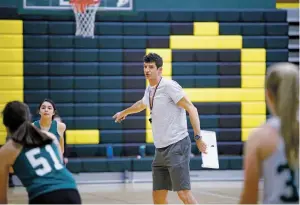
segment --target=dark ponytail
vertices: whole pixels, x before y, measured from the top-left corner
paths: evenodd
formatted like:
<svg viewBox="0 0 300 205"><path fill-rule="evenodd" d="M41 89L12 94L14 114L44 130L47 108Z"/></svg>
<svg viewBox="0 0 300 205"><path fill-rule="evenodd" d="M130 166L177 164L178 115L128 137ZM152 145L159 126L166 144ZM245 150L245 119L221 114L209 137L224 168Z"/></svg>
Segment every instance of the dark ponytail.
<svg viewBox="0 0 300 205"><path fill-rule="evenodd" d="M52 143L52 138L51 138L46 134L41 131L33 125L32 125L30 121L24 121L19 127L13 134L11 137L11 138L13 141L22 145L25 147L36 147Z"/></svg>

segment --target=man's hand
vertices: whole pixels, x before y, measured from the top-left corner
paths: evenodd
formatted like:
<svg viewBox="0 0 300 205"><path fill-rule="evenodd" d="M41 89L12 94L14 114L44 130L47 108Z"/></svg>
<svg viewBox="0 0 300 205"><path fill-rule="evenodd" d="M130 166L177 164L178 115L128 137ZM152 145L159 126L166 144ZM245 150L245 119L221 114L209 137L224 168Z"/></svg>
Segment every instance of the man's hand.
<svg viewBox="0 0 300 205"><path fill-rule="evenodd" d="M127 116L124 111L122 111L117 113L112 117L116 120L114 121L119 123L124 120L125 120L126 116Z"/></svg>
<svg viewBox="0 0 300 205"><path fill-rule="evenodd" d="M207 154L207 146L205 142L203 140L199 139L200 140L196 140L196 144L199 151L203 153Z"/></svg>

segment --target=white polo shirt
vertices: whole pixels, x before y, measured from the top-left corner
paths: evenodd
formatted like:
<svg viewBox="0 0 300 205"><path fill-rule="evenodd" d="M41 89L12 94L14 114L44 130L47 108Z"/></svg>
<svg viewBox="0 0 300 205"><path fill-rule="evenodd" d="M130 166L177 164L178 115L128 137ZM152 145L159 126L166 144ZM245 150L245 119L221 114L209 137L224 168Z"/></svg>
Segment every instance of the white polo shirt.
<svg viewBox="0 0 300 205"><path fill-rule="evenodd" d="M154 97L152 111L152 129L154 144L156 148L160 148L165 147L171 144L175 143L188 136L187 122L186 115L186 111L175 104L185 96L184 92L181 86L175 81L162 78L162 79L158 86ZM145 93L142 102L150 108L149 103L149 94L153 95L155 88L151 88L151 86L149 86L145 89Z"/></svg>

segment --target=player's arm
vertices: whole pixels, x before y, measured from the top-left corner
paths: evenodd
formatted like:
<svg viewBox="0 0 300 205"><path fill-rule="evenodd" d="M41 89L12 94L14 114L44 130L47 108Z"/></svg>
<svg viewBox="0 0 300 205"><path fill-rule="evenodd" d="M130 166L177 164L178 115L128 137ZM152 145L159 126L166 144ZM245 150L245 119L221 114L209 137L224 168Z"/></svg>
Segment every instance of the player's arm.
<svg viewBox="0 0 300 205"><path fill-rule="evenodd" d="M61 148L62 155L64 152L64 148L65 150L64 145L64 133L66 129L66 125L64 123L60 122L58 122L58 132L60 136L60 139L59 143Z"/></svg>
<svg viewBox="0 0 300 205"><path fill-rule="evenodd" d="M0 204L7 204L7 193L8 183L9 167L6 160L5 160L8 155L6 149L5 151L5 147L2 147L0 150L0 159L1 157L0 164Z"/></svg>
<svg viewBox="0 0 300 205"><path fill-rule="evenodd" d="M16 144L11 141L13 140L9 140L4 146L0 148L0 193L0 204L7 204L7 195L8 183L9 167L14 164L14 162L20 151L21 150L18 150L16 146L13 145Z"/></svg>
<svg viewBox="0 0 300 205"><path fill-rule="evenodd" d="M259 151L260 141L259 140L262 134L260 129L257 129L252 132L249 137L246 143L245 142L244 157L244 183L240 199L240 204L256 204L258 200L259 182L260 177L261 173L260 171L261 169L260 156Z"/></svg>

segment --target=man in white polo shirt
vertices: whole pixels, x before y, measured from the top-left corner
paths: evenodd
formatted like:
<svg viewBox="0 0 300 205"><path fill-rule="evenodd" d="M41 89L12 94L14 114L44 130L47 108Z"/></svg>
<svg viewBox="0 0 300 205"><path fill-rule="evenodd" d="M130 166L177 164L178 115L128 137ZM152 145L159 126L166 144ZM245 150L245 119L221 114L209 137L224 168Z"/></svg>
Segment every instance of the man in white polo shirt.
<svg viewBox="0 0 300 205"><path fill-rule="evenodd" d="M200 127L200 122L198 112L195 107L184 93L182 88L178 83L173 80L169 80L162 77L163 60L160 56L154 53L150 53L144 57L144 73L150 85L146 88L144 97L130 107L114 115L115 122L120 122L125 119L127 115L140 112L148 107L150 108L151 116L149 119L152 124L152 130L155 148L155 155L152 165L153 187L153 200L155 204L160 204L167 203L167 196L168 190L176 191L180 199L186 204L196 204L197 202L191 192L189 167L191 148L191 143L187 127L186 110L189 114L190 119L194 132L194 137L199 151L206 152L206 144L201 140Z"/></svg>

